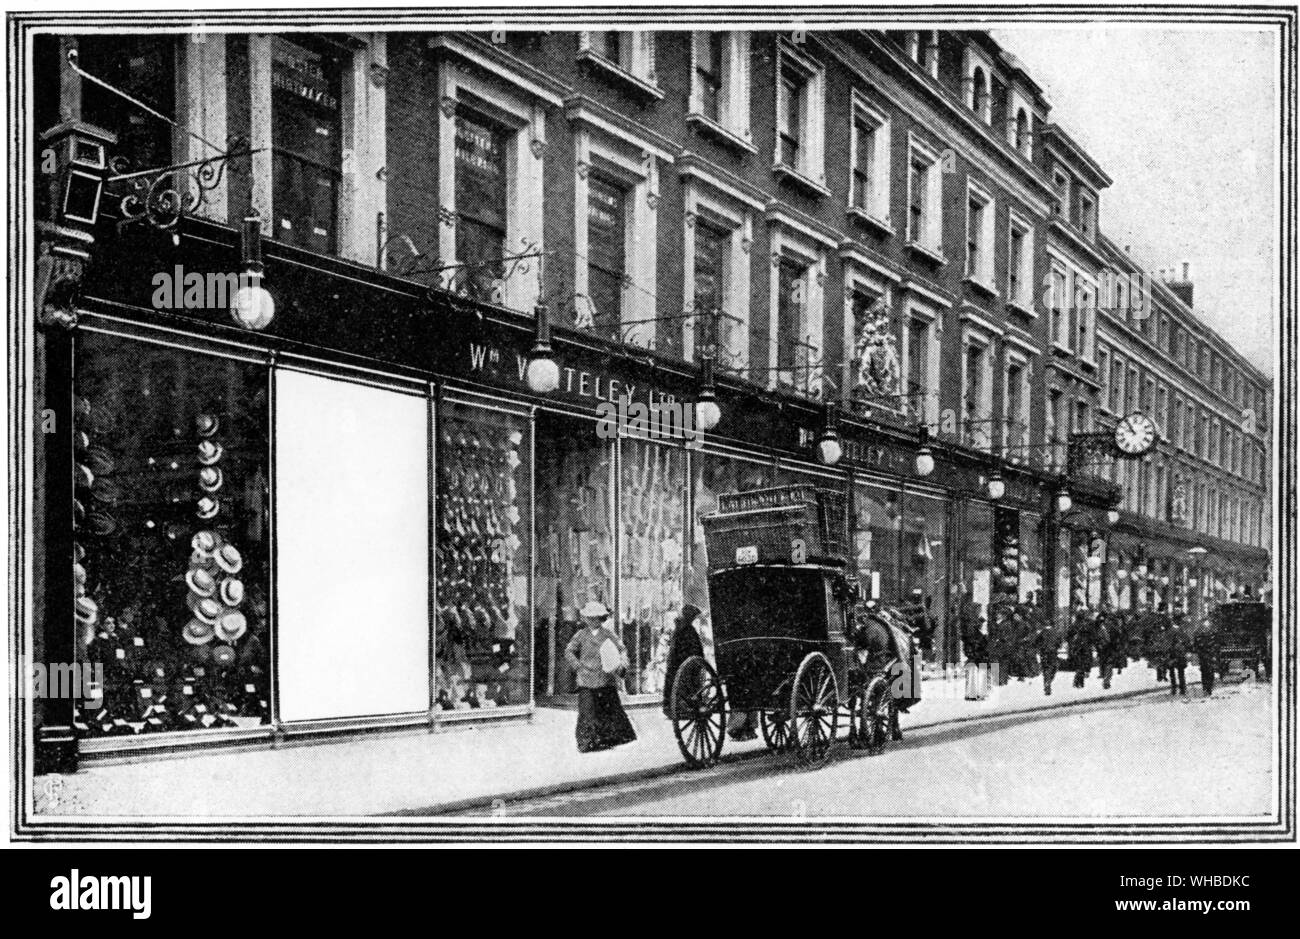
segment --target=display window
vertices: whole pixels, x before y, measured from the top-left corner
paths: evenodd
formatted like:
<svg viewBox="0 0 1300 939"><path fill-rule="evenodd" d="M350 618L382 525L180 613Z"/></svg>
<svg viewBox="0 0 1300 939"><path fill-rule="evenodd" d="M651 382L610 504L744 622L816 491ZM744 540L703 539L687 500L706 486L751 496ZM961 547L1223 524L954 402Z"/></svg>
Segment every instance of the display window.
<svg viewBox="0 0 1300 939"><path fill-rule="evenodd" d="M853 540L858 572L865 597L886 604L896 604L901 600L899 563L903 524L901 490L858 482L855 488L853 507ZM917 541L917 549L928 550L928 544Z"/></svg>
<svg viewBox="0 0 1300 939"><path fill-rule="evenodd" d="M983 642L975 638L977 634L989 635L990 627L989 616L995 578L994 545L994 508L986 502L971 500L965 504L965 522L962 546L962 590L958 601L957 620L964 646L968 649L983 646Z"/></svg>
<svg viewBox="0 0 1300 939"><path fill-rule="evenodd" d="M620 440L620 559L619 622L630 663L626 689L632 694L662 694L669 647L675 620L683 605L683 551L687 470L687 451L682 447L632 439Z"/></svg>
<svg viewBox="0 0 1300 939"><path fill-rule="evenodd" d="M102 677L77 704L73 720L80 735L129 737L155 732L216 730L266 725L271 719L268 588L268 378L265 366L92 332L78 333L74 390L75 485L73 566L78 659Z"/></svg>
<svg viewBox="0 0 1300 939"><path fill-rule="evenodd" d="M536 634L546 653L540 656L534 682L539 697L577 694L576 679L562 652L580 624L578 612L589 600L596 600L615 611L614 442L597 437L594 422L540 412L536 421L536 477L538 481L536 504L537 574L535 588Z"/></svg>
<svg viewBox="0 0 1300 939"><path fill-rule="evenodd" d="M435 643L435 707L441 711L473 711L530 703L532 652L530 603L532 474L530 426L526 416L444 399L438 413L436 563L437 607Z"/></svg>
<svg viewBox="0 0 1300 939"><path fill-rule="evenodd" d="M1031 512L1021 511L1019 515L1019 559L1020 567L1018 587L1019 601L1034 606L1042 606L1045 586L1042 546L1043 542L1043 518L1041 514Z"/></svg>
<svg viewBox="0 0 1300 939"><path fill-rule="evenodd" d="M950 590L947 561L949 540L948 503L944 497L912 492L904 495L903 532L900 573L900 603L909 620L933 630L931 648L924 651L928 660L955 662L960 638L950 634L947 610Z"/></svg>

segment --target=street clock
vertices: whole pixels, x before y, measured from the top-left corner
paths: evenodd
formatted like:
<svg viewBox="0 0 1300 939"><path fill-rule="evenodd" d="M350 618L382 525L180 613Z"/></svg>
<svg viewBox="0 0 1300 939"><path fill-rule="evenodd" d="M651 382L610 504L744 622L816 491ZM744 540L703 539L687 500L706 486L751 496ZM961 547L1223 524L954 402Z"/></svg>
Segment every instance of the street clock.
<svg viewBox="0 0 1300 939"><path fill-rule="evenodd" d="M1143 413L1134 413L1125 417L1115 428L1114 437L1115 445L1122 454L1129 457L1141 456L1151 449L1156 437L1156 428L1153 421Z"/></svg>

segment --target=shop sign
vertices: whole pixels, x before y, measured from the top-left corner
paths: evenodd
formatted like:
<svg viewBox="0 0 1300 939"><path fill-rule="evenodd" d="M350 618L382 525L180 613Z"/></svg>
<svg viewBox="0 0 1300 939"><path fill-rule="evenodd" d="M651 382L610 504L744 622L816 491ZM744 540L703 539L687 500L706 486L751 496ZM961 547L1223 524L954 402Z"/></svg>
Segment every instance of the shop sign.
<svg viewBox="0 0 1300 939"><path fill-rule="evenodd" d="M842 441L843 451L843 463L857 468L878 470L897 475L911 474L914 454L898 447L880 443L870 443L845 437ZM815 445L820 433L800 426L798 433L798 450L811 450Z"/></svg>
<svg viewBox="0 0 1300 939"><path fill-rule="evenodd" d="M618 377L605 370L560 365L560 385L552 396L565 397L573 401L596 403L639 402L651 407L671 405L678 400L675 395L641 382ZM526 391L527 355L515 349L507 349L487 341L471 341L465 346L463 363L471 376L509 384Z"/></svg>

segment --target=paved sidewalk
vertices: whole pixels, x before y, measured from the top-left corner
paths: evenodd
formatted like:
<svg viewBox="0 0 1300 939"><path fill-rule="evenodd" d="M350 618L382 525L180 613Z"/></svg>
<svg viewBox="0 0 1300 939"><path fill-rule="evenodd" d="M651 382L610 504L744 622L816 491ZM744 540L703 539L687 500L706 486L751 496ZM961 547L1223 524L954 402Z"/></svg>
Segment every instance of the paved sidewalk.
<svg viewBox="0 0 1300 939"><path fill-rule="evenodd" d="M91 762L75 775L60 777L51 788L51 777L37 777L37 812L85 817L150 815L181 820L218 817L359 816L453 807L580 787L604 781L670 772L683 765L670 726L657 708L631 711L639 740L608 752L578 754L573 743L573 711L540 709L530 722L429 732L424 730L362 737L343 741L285 744L278 748L236 752L210 751L106 765ZM925 681L922 701L901 718L902 730L1156 690L1155 672L1137 663L1115 677L1111 690L1103 690L1095 669L1085 689L1073 689L1071 673L1058 673L1051 698L1044 695L1040 678L992 688L988 700L966 702L961 678L938 678ZM723 756L764 750L761 740L739 743L727 740ZM1188 668L1188 685L1200 678L1196 668ZM41 794L58 792L53 804Z"/></svg>

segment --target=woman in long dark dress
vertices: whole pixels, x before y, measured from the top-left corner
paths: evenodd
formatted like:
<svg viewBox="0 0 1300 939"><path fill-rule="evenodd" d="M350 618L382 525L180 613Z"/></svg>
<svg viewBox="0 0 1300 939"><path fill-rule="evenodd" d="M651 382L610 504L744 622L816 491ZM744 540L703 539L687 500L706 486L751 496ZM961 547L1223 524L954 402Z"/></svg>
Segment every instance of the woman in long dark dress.
<svg viewBox="0 0 1300 939"><path fill-rule="evenodd" d="M692 656L704 656L704 650L702 641L695 625L695 621L701 612L699 608L691 604L686 604L676 619L667 657L663 698L663 710L666 717L672 719L672 689L676 674L682 663Z"/></svg>
<svg viewBox="0 0 1300 939"><path fill-rule="evenodd" d="M575 733L578 750L583 753L603 750L636 740L636 734L619 698L617 683L619 676L626 671L628 659L625 647L617 633L605 626L610 611L599 601L589 601L580 612L585 625L570 640L565 651L566 659L577 675L578 691L578 717ZM607 670L601 648L611 642L618 654L618 664Z"/></svg>

